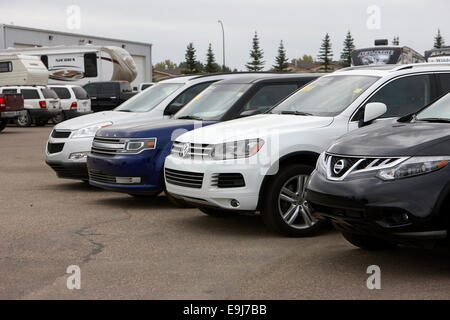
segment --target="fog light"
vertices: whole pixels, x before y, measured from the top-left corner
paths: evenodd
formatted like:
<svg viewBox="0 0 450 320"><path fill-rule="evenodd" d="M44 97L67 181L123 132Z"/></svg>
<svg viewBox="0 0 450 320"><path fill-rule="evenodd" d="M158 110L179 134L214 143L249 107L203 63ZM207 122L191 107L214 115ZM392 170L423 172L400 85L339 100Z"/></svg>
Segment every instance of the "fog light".
<svg viewBox="0 0 450 320"><path fill-rule="evenodd" d="M239 207L240 204L238 200L234 199L233 198L230 202L230 204L231 206L237 208L235 207Z"/></svg>
<svg viewBox="0 0 450 320"><path fill-rule="evenodd" d="M141 178L139 177L116 177L116 183L119 184L136 184L141 182Z"/></svg>
<svg viewBox="0 0 450 320"><path fill-rule="evenodd" d="M79 160L87 158L87 156L89 152L74 152L76 153L71 153L69 156L69 160Z"/></svg>

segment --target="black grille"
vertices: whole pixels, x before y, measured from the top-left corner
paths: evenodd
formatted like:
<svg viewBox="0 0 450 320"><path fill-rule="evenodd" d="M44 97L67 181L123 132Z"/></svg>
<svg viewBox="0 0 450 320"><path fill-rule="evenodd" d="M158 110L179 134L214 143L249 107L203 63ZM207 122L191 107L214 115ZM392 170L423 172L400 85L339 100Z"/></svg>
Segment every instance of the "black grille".
<svg viewBox="0 0 450 320"><path fill-rule="evenodd" d="M245 182L243 177L242 174L238 173L222 173L218 174L214 174L212 177L212 184L213 186L217 186L219 188L226 188L243 187L245 186Z"/></svg>
<svg viewBox="0 0 450 320"><path fill-rule="evenodd" d="M68 138L70 136L71 132L69 131L61 131L53 130L51 136L54 138Z"/></svg>
<svg viewBox="0 0 450 320"><path fill-rule="evenodd" d="M348 170L360 160L360 158L345 157L341 157L333 156L331 158L330 164L331 172L333 177L340 177L344 175ZM338 173L334 172L334 168L336 164L336 163L341 160L342 160L344 164L344 168Z"/></svg>
<svg viewBox="0 0 450 320"><path fill-rule="evenodd" d="M56 163L48 163L48 164L56 173L60 178L67 178L78 179L87 180L88 176L87 169L85 164L79 164L67 166Z"/></svg>
<svg viewBox="0 0 450 320"><path fill-rule="evenodd" d="M49 154L57 153L62 151L64 146L64 143L48 143L47 148Z"/></svg>
<svg viewBox="0 0 450 320"><path fill-rule="evenodd" d="M96 182L112 184L116 184L116 177L114 176L108 175L96 170L89 170L89 179Z"/></svg>
<svg viewBox="0 0 450 320"><path fill-rule="evenodd" d="M166 168L165 171L166 182L176 185L193 188L201 188L202 186L203 178L204 174L202 173L189 172L169 169Z"/></svg>

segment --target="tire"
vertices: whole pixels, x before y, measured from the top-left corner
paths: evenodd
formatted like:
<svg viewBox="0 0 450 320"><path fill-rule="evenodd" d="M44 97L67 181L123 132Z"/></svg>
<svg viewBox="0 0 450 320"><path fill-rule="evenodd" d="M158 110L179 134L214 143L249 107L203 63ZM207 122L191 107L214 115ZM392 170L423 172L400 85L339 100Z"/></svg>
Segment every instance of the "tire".
<svg viewBox="0 0 450 320"><path fill-rule="evenodd" d="M281 167L278 173L267 181L264 189L260 207L263 220L266 226L273 231L285 236L292 237L303 237L315 235L326 223L326 221L314 219L311 215L311 209L304 200L307 180L314 168L310 166L302 164L292 164L285 167Z"/></svg>
<svg viewBox="0 0 450 320"><path fill-rule="evenodd" d="M15 122L16 122L17 126L22 127L30 127L32 122L31 116L28 110L24 115L17 118Z"/></svg>
<svg viewBox="0 0 450 320"><path fill-rule="evenodd" d="M342 232L343 237L350 243L355 246L365 250L372 250L370 251L378 250L394 248L396 245L393 243L385 241L384 240L368 236L360 235L352 233L346 232Z"/></svg>
<svg viewBox="0 0 450 320"><path fill-rule="evenodd" d="M36 120L35 122L36 126L37 126L41 127L46 125L48 122L48 120Z"/></svg>
<svg viewBox="0 0 450 320"><path fill-rule="evenodd" d="M237 212L225 210L218 209L214 208L206 207L199 207L199 210L205 214L209 216L215 217L218 218L231 217L236 216L240 213Z"/></svg>
<svg viewBox="0 0 450 320"><path fill-rule="evenodd" d="M57 115L51 118L51 120L53 124L57 124L63 122L65 120L65 116L63 112L62 112Z"/></svg>
<svg viewBox="0 0 450 320"><path fill-rule="evenodd" d="M1 120L0 123L0 132L4 130L6 127L8 123L8 119L3 119L5 120Z"/></svg>

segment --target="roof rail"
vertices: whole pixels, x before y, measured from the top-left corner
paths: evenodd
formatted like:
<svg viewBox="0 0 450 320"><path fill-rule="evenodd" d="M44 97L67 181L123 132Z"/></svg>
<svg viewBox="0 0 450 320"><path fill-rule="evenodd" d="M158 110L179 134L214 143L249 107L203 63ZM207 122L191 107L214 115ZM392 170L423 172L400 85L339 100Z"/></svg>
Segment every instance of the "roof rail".
<svg viewBox="0 0 450 320"><path fill-rule="evenodd" d="M215 73L197 74L192 74L190 75L194 76L191 80L192 80L205 77L221 75L227 75L231 74L235 75L244 74L278 74L281 72L269 71L241 71L237 72L219 72ZM189 75L189 74L187 75L188 77Z"/></svg>
<svg viewBox="0 0 450 320"><path fill-rule="evenodd" d="M410 64L400 65L392 69L391 72L394 72L408 69L424 67L433 67L437 66L437 67L441 66L446 67L450 67L450 63L430 62L426 62L424 63L416 63Z"/></svg>

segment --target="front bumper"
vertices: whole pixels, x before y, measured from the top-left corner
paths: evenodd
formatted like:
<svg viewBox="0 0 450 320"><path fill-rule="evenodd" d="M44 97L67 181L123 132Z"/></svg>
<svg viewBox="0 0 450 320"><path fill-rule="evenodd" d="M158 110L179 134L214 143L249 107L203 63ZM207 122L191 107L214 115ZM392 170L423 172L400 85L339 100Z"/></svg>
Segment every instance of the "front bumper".
<svg viewBox="0 0 450 320"><path fill-rule="evenodd" d="M119 154L110 156L94 154L90 153L87 160L87 165L90 177L90 184L108 190L133 194L159 194L164 188L164 183L162 174L163 168L163 163L165 156L160 157L158 150L146 150L138 154ZM139 179L136 181L128 183L123 183L119 180L127 178Z"/></svg>
<svg viewBox="0 0 450 320"><path fill-rule="evenodd" d="M397 241L408 239L439 239L446 238L447 230L447 218L440 214L440 207L444 198L448 195L450 168L445 168L438 171L424 175L391 181L382 181L373 175L362 178L340 181L331 181L319 172L314 171L308 183L307 200L315 211L314 215L318 218L331 220L339 230Z"/></svg>
<svg viewBox="0 0 450 320"><path fill-rule="evenodd" d="M248 159L218 161L210 160L187 160L172 156L167 156L165 163L165 168L168 169L186 171L196 173L203 173L203 178L201 188L195 188L182 186L173 184L165 180L167 191L177 197L200 206L209 206L216 207L228 210L249 211L256 211L258 204L260 188L265 175L261 171L260 166L248 162ZM240 173L243 177L246 185L242 187L220 188L213 183L213 179L215 175L221 173ZM232 200L237 200L239 206L232 205Z"/></svg>
<svg viewBox="0 0 450 320"><path fill-rule="evenodd" d="M56 173L59 178L70 179L88 180L89 179L87 171L86 163L72 163L56 162L52 162L46 161L47 165L49 165Z"/></svg>
<svg viewBox="0 0 450 320"><path fill-rule="evenodd" d="M12 119L17 118L26 114L26 111L24 110L21 110L17 111L4 111L0 112L0 118L3 119Z"/></svg>
<svg viewBox="0 0 450 320"><path fill-rule="evenodd" d="M86 157L77 159L70 159L70 155L77 153L88 153L92 146L93 137L72 139L70 138L57 138L49 137L46 147L46 163L53 167L51 164L55 166L54 171L55 170L59 176L58 172L55 168L57 167L65 171L64 178L78 179L87 180L88 178L88 174L86 164Z"/></svg>

